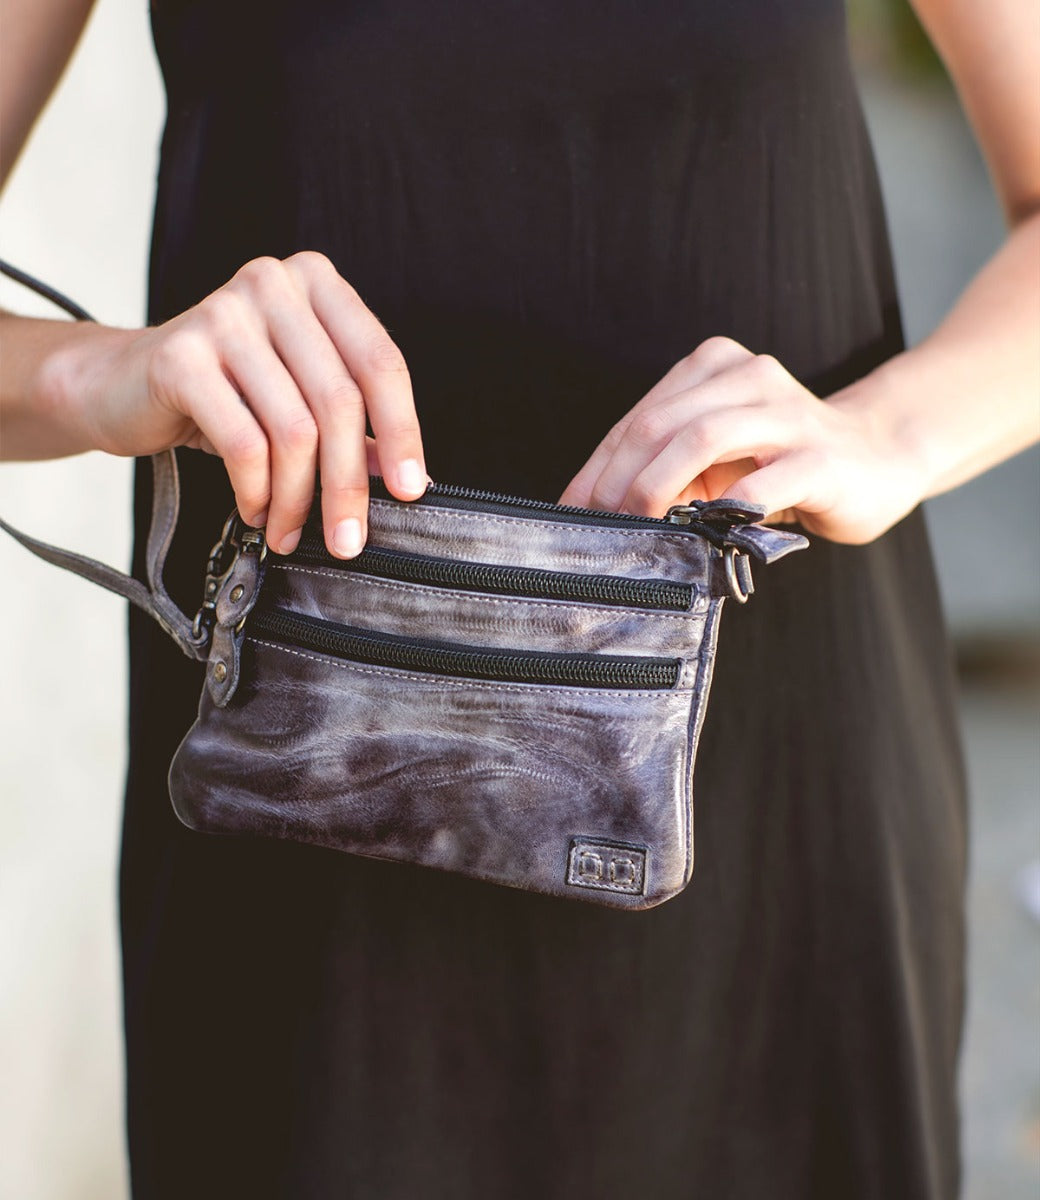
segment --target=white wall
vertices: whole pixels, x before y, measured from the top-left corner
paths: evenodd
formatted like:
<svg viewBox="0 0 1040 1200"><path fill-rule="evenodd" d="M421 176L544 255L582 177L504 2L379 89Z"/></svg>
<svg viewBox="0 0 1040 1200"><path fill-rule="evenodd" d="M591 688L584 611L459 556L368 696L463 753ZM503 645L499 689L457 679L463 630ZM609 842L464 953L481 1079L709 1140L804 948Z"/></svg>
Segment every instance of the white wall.
<svg viewBox="0 0 1040 1200"><path fill-rule="evenodd" d="M0 535L0 725L3 739L0 814L0 1197L22 1200L116 1200L126 1194L123 1140L123 1088L116 917L116 865L124 762L125 606L116 598L38 561ZM38 126L0 204L0 254L70 294L97 317L113 324L141 324L144 317L147 242L164 101L143 0L101 0L69 71ZM0 471L0 513L24 529L126 566L130 539L130 462L90 454L56 463L4 466ZM51 317L56 311L23 289L3 284L0 306Z"/></svg>

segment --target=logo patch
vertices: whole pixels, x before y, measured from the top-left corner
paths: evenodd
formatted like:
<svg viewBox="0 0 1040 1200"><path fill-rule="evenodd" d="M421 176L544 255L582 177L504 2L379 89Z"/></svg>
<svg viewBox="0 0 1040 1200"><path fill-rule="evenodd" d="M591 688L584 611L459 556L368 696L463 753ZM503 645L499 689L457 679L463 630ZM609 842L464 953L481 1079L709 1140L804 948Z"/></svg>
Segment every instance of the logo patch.
<svg viewBox="0 0 1040 1200"><path fill-rule="evenodd" d="M576 886L639 895L645 892L647 859L648 852L645 848L619 843L594 841L575 837L571 842L568 860L567 883Z"/></svg>

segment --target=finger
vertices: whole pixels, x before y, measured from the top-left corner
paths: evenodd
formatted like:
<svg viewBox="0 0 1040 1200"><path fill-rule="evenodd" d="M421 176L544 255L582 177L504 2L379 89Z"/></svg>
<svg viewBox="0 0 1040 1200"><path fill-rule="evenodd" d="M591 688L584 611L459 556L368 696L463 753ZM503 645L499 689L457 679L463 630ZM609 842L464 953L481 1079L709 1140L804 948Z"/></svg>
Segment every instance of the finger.
<svg viewBox="0 0 1040 1200"><path fill-rule="evenodd" d="M377 464L374 470L365 433L366 416L364 396L327 332L301 293L269 310L268 321L271 340L297 383L318 429L318 465L320 469L322 518L326 544L330 552L340 557L352 557L360 552L367 534L368 476L379 472Z"/></svg>
<svg viewBox="0 0 1040 1200"><path fill-rule="evenodd" d="M653 404L676 394L690 389L723 372L755 360L756 355L738 342L728 337L710 337L699 344L693 351L677 361L646 395L641 403Z"/></svg>
<svg viewBox="0 0 1040 1200"><path fill-rule="evenodd" d="M416 499L426 488L426 472L420 429L405 358L382 325L324 256L294 255L286 264L301 273L310 303L362 393L367 416L375 438L382 474L390 490L401 499Z"/></svg>
<svg viewBox="0 0 1040 1200"><path fill-rule="evenodd" d="M288 554L296 548L313 501L317 466L318 432L316 422L295 381L263 332L230 336L222 346L224 364L269 439L271 464L271 496L266 532L269 547L277 553Z"/></svg>
<svg viewBox="0 0 1040 1200"><path fill-rule="evenodd" d="M732 428L725 415L730 411L748 416L764 403L755 374L742 365L717 374L696 387L645 410L634 419L594 485L591 497L592 506L612 511L622 508L633 482L676 437L707 438L718 435L717 425L728 430Z"/></svg>
<svg viewBox="0 0 1040 1200"><path fill-rule="evenodd" d="M643 515L661 516L688 488L690 483L714 467L751 458L757 461L770 460L789 445L794 435L791 425L776 410L732 407L705 413L682 427L660 453L631 480L621 503L621 510Z"/></svg>
<svg viewBox="0 0 1040 1200"><path fill-rule="evenodd" d="M828 489L821 474L819 455L812 451L795 451L778 457L763 467L748 474L725 490L724 497L742 503L760 504L766 508L769 520L794 519L797 510L808 512L821 512L830 507L832 500L826 493Z"/></svg>
<svg viewBox="0 0 1040 1200"><path fill-rule="evenodd" d="M186 371L181 379L187 401L185 409L200 429L200 448L209 448L223 459L234 494L237 509L246 523L259 527L264 526L271 493L271 481L268 437L235 388L214 362L212 370L203 378L193 379Z"/></svg>
<svg viewBox="0 0 1040 1200"><path fill-rule="evenodd" d="M596 507L592 497L600 477L630 430L632 423L652 422L656 419L648 415L658 406L671 403L675 397L684 394L722 372L742 364L754 357L747 349L731 339L718 337L705 340L689 355L677 362L662 378L604 437L586 463L570 483L561 497L561 503Z"/></svg>

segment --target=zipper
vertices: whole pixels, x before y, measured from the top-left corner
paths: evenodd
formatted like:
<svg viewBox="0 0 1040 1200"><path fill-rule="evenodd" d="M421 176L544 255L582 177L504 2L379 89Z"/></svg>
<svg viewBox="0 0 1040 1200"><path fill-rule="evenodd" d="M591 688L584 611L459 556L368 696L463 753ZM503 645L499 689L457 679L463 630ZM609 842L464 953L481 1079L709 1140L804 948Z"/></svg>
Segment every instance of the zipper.
<svg viewBox="0 0 1040 1200"><path fill-rule="evenodd" d="M262 638L363 664L454 677L561 686L639 690L668 690L678 685L681 663L678 659L484 648L388 634L324 621L318 618L281 609L255 610L247 620L246 633L255 638Z"/></svg>
<svg viewBox="0 0 1040 1200"><path fill-rule="evenodd" d="M407 503L511 515L537 513L542 519L563 523L607 527L637 527L673 531L678 530L703 536L719 549L725 545L725 534L735 526L755 522L765 515L761 507L740 505L730 501L692 501L687 504L673 506L665 517L659 518L583 508L455 485L431 483L421 497ZM395 500L380 476L369 478L370 495L376 499Z"/></svg>
<svg viewBox="0 0 1040 1200"><path fill-rule="evenodd" d="M361 574L430 586L526 598L576 601L599 605L686 612L692 607L696 592L692 585L664 580L633 579L599 574L587 574L452 560L369 546L353 559L343 560L330 555L318 530L306 529L292 558Z"/></svg>

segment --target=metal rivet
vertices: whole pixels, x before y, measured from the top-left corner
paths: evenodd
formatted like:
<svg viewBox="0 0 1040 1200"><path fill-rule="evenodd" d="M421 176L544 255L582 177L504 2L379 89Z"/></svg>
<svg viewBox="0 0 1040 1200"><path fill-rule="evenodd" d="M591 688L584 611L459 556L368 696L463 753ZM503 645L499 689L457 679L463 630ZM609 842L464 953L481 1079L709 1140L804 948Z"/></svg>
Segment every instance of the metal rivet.
<svg viewBox="0 0 1040 1200"><path fill-rule="evenodd" d="M229 598L230 598L231 602L236 602L240 600L244 593L244 587L241 585L237 585L231 590Z"/></svg>
<svg viewBox="0 0 1040 1200"><path fill-rule="evenodd" d="M227 667L225 661L217 661L214 666L213 671L213 676L217 683L223 683L227 676Z"/></svg>

